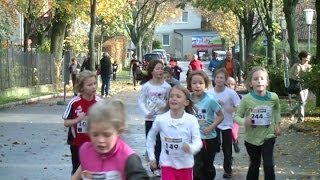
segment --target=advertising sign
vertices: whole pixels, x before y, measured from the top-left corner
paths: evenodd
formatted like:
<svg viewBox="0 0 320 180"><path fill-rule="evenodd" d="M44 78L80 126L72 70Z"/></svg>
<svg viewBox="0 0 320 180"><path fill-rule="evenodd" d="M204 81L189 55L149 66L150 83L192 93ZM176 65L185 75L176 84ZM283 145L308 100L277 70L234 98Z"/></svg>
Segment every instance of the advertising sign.
<svg viewBox="0 0 320 180"><path fill-rule="evenodd" d="M192 47L195 48L204 48L202 47L211 48L218 48L222 46L222 42L219 36L192 36Z"/></svg>

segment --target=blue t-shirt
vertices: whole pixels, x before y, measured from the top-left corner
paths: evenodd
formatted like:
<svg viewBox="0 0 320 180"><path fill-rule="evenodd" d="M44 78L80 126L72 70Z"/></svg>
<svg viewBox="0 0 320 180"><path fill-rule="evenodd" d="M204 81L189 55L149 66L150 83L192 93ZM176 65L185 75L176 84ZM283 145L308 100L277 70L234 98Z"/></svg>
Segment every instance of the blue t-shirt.
<svg viewBox="0 0 320 180"><path fill-rule="evenodd" d="M195 105L198 111L195 116L197 117L200 127L201 140L202 139L212 139L216 137L217 135L215 129L212 130L212 132L206 135L204 134L203 130L204 128L209 126L210 125L214 122L215 114L217 112L221 110L221 106L215 101L213 96L205 92L204 92L201 98ZM195 94L191 94L192 99L194 95Z"/></svg>

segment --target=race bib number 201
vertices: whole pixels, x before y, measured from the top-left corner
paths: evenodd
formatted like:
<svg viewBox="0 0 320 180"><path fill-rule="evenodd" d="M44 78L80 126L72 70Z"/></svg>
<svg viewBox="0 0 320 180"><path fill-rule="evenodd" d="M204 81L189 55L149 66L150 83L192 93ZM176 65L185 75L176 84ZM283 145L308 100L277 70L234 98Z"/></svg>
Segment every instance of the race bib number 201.
<svg viewBox="0 0 320 180"><path fill-rule="evenodd" d="M261 106L254 108L251 112L251 116L253 126L254 125L261 126L270 125L272 121L272 108L268 106Z"/></svg>

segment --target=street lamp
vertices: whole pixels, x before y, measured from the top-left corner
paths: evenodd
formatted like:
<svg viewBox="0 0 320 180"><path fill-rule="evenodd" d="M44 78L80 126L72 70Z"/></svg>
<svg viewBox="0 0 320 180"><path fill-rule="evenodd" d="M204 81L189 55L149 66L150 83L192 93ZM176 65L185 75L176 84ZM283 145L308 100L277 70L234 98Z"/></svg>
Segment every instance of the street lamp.
<svg viewBox="0 0 320 180"><path fill-rule="evenodd" d="M310 54L310 42L311 30L310 26L311 28L313 18L314 10L312 9L304 9L305 17L306 24L308 25L308 51Z"/></svg>
<svg viewBox="0 0 320 180"><path fill-rule="evenodd" d="M285 87L288 87L289 85L289 71L288 73L289 69L289 64L288 59L286 53L286 39L287 35L286 37L287 26L285 17L280 17L279 20L280 20L280 24L282 33L282 44L283 54L284 68L285 72L284 70L284 79Z"/></svg>

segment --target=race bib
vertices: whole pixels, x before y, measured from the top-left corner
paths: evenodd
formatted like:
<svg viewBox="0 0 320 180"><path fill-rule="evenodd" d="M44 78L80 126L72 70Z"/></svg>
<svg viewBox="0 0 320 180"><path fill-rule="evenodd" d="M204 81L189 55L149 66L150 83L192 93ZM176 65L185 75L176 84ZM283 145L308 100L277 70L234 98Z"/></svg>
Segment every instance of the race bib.
<svg viewBox="0 0 320 180"><path fill-rule="evenodd" d="M206 117L207 113L206 115L206 109L199 109L197 114L195 115L198 120L199 126L203 128L203 127L207 127L209 125L206 119L207 119Z"/></svg>
<svg viewBox="0 0 320 180"><path fill-rule="evenodd" d="M182 150L183 144L182 140L181 138L177 138L177 139L165 137L164 139L165 143L165 151L167 155L176 157L180 157L183 153L183 148Z"/></svg>
<svg viewBox="0 0 320 180"><path fill-rule="evenodd" d="M83 171L82 174L82 179L85 180L121 180L121 174L117 171L101 172L95 172Z"/></svg>
<svg viewBox="0 0 320 180"><path fill-rule="evenodd" d="M272 108L268 106L261 106L254 108L251 112L251 114L252 124L257 126L261 126L270 125L272 121Z"/></svg>
<svg viewBox="0 0 320 180"><path fill-rule="evenodd" d="M83 121L78 122L77 127L77 133L87 133L87 121L85 120L81 120Z"/></svg>

